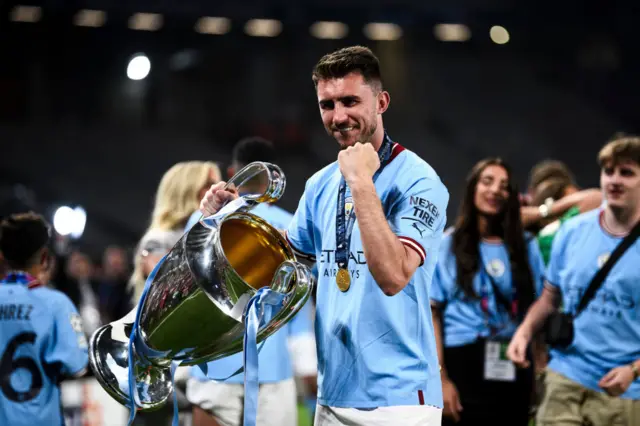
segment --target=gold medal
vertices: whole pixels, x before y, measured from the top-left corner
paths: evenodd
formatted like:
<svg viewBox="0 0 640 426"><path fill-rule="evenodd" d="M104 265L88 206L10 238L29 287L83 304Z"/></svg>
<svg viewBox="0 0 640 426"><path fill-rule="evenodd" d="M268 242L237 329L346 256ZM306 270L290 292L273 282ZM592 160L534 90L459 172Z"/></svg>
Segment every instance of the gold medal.
<svg viewBox="0 0 640 426"><path fill-rule="evenodd" d="M351 278L349 273L347 269L341 268L339 268L336 277L336 283L338 287L342 292L346 292L350 287L351 282Z"/></svg>

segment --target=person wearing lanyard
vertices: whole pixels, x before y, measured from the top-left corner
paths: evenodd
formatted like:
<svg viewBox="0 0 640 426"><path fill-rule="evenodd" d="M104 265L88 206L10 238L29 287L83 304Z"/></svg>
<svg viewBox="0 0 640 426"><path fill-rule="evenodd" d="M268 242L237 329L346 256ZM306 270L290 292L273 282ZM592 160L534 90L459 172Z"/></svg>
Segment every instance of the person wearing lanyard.
<svg viewBox="0 0 640 426"><path fill-rule="evenodd" d="M443 424L474 425L482 424L523 426L528 423L533 374L531 369L516 370L515 365L505 358L506 345L527 309L542 289L543 261L535 239L526 237L521 225L518 195L508 167L500 159L492 158L478 162L468 175L465 193L455 225L443 240L431 290L431 301L442 373L444 404Z"/></svg>
<svg viewBox="0 0 640 426"><path fill-rule="evenodd" d="M318 403L314 425L440 425L442 404L441 383L429 303L429 288L445 223L449 193L433 168L414 153L393 142L383 127L382 116L389 106L390 96L383 88L378 58L367 47L353 46L325 55L316 65L312 75L322 120L326 130L341 145L338 159L315 174L308 180L294 217L286 231L287 238L298 257L316 261L318 270L316 320L315 325L318 359ZM238 194L223 190L223 184L213 185L202 200L201 208L205 214L213 214Z"/></svg>
<svg viewBox="0 0 640 426"><path fill-rule="evenodd" d="M42 216L32 213L23 213L10 216L0 224L0 250L10 269L0 283L0 425L25 426L64 425L59 384L62 379L84 375L88 361L88 347L80 316L76 308L67 296L56 290L48 288L39 279L47 269L50 256L48 247L51 231L49 225Z"/></svg>

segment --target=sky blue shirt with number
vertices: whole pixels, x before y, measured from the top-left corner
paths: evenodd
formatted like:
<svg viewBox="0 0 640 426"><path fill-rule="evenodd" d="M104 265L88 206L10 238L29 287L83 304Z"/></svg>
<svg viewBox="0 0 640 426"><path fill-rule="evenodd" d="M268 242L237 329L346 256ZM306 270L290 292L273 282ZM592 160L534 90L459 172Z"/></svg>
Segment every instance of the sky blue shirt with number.
<svg viewBox="0 0 640 426"><path fill-rule="evenodd" d="M614 266L590 303L574 320L575 336L572 346L562 350L551 349L550 369L588 388L602 392L597 382L613 368L627 365L640 358L640 239L627 250ZM623 238L613 236L605 231L600 224L601 208L579 215L562 225L553 242L551 256L546 275L547 282L561 291L563 304L567 311L574 312L582 295L596 273ZM621 398L640 400L640 380L635 380Z"/></svg>
<svg viewBox="0 0 640 426"><path fill-rule="evenodd" d="M40 287L30 289L23 283L0 283L0 425L23 426L56 426L64 424L61 409L60 391L57 382L61 375L70 376L80 373L84 370L88 362L87 340L82 330L82 323L76 308L67 296L56 290Z"/></svg>
<svg viewBox="0 0 640 426"><path fill-rule="evenodd" d="M310 301L301 308L297 315L274 334L267 338L259 353L259 383L270 383L283 381L293 377L293 367L287 344L288 338L306 335L313 336L311 303ZM243 353L241 352L224 358L207 363L207 375L198 367L191 368L191 375L201 380L213 379L217 380L226 379L224 383L244 383L244 373L240 373L230 377L229 376L243 367ZM263 203L253 208L251 212L264 219L278 229L286 229L292 218L292 214L274 205ZM191 217L187 224L186 229L190 229L200 218L201 214L198 210Z"/></svg>
<svg viewBox="0 0 640 426"><path fill-rule="evenodd" d="M518 324L513 321L506 310L495 297L489 276L490 273L499 291L509 301L514 300L514 290L509 258L506 246L501 242L497 243L482 241L480 245L480 254L484 267L473 277L473 288L477 296L485 294L488 304L487 313L483 312L480 299L472 300L464 295L457 283L456 259L452 251L453 236L450 232L443 240L431 290L431 302L442 310L444 341L445 347L456 347L473 343L479 338L493 338L506 341L510 340ZM541 294L543 285L544 263L536 240L527 235L529 264L537 296Z"/></svg>
<svg viewBox="0 0 640 426"><path fill-rule="evenodd" d="M318 403L326 406L366 408L385 406L426 404L442 408L441 383L429 303L429 288L446 219L446 210L449 198L448 191L434 170L414 153L394 143L390 161L374 183L385 216L392 231L404 245L420 255L422 263L404 289L393 297L384 294L369 271L361 240L361 232L357 218L351 235L348 268L351 275L351 286L347 292L340 291L336 284L336 219L338 192L341 176L337 162L330 164L309 179L287 234L288 239L297 253L317 260L318 274L316 320L315 325L319 375ZM345 212L349 213L354 205L348 191Z"/></svg>

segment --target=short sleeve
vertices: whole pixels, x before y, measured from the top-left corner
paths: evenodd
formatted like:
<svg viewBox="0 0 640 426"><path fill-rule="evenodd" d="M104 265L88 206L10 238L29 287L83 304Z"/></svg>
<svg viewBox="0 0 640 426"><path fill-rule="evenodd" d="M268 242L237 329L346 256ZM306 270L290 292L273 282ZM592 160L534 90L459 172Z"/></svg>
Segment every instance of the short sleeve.
<svg viewBox="0 0 640 426"><path fill-rule="evenodd" d="M50 342L45 358L46 362L51 365L60 365L62 374L70 376L74 376L83 372L87 365L88 361L88 345L86 337L83 330L82 320L76 308L68 297L61 294L56 299L51 311L54 316L54 328L53 337Z"/></svg>
<svg viewBox="0 0 640 426"><path fill-rule="evenodd" d="M438 249L438 245L441 239L446 220L446 211L449 199L449 194L445 186L438 180L422 177L413 181L409 188L405 191L399 201L394 204L391 214L390 224L393 231L404 245L416 251L421 259L421 265L423 264L429 251Z"/></svg>
<svg viewBox="0 0 640 426"><path fill-rule="evenodd" d="M568 228L565 226L561 226L559 230L556 234L552 242L550 257L545 276L547 282L554 287L560 287L560 273L564 267L569 236Z"/></svg>
<svg viewBox="0 0 640 426"><path fill-rule="evenodd" d="M305 190L301 198L297 209L292 219L286 232L287 239L296 255L303 258L315 261L315 248L313 218L313 207L311 203L313 196L312 186L309 179L305 187Z"/></svg>
<svg viewBox="0 0 640 426"><path fill-rule="evenodd" d="M442 272L439 266L437 266L434 271L433 277L429 294L431 303L437 306L441 306L446 304L446 296L444 287L443 282Z"/></svg>
<svg viewBox="0 0 640 426"><path fill-rule="evenodd" d="M442 243L437 263L435 267L433 277L429 291L429 295L431 304L440 307L446 305L449 298L448 292L449 284L452 278L447 268L448 263L451 257L450 248L450 238L446 238Z"/></svg>
<svg viewBox="0 0 640 426"><path fill-rule="evenodd" d="M544 262L538 243L536 239L532 237L529 242L529 259L536 296L539 297L542 293L544 282Z"/></svg>

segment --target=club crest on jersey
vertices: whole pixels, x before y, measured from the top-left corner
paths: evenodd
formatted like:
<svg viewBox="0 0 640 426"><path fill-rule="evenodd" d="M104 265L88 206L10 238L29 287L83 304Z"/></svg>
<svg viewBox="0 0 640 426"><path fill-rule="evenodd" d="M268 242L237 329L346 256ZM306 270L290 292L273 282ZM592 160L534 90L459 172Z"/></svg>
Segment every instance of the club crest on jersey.
<svg viewBox="0 0 640 426"><path fill-rule="evenodd" d="M83 331L82 319L81 319L80 315L76 314L77 313L73 313L71 314L70 315L70 323L72 327L72 328L75 332L79 333Z"/></svg>
<svg viewBox="0 0 640 426"><path fill-rule="evenodd" d="M496 278L500 277L504 274L505 270L505 266L503 262L499 259L492 259L486 266L487 271L491 276Z"/></svg>
<svg viewBox="0 0 640 426"><path fill-rule="evenodd" d="M351 196L347 196L345 200L345 219L348 219L352 212L354 207L353 200Z"/></svg>
<svg viewBox="0 0 640 426"><path fill-rule="evenodd" d="M602 268L608 259L609 259L610 253L604 253L600 255L599 255L597 259L597 262L598 268Z"/></svg>
<svg viewBox="0 0 640 426"><path fill-rule="evenodd" d="M83 329L83 325L82 320L79 314L75 313L71 313L69 318L71 326L73 330L77 335L77 343L80 348L88 347L88 343L85 335Z"/></svg>

